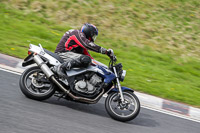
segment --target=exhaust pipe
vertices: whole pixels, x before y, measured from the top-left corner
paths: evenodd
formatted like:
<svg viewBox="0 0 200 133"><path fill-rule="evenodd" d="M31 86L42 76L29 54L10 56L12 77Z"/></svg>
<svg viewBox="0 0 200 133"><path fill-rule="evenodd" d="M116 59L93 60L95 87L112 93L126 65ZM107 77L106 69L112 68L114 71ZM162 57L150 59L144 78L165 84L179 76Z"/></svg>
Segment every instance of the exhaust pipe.
<svg viewBox="0 0 200 133"><path fill-rule="evenodd" d="M36 63L48 78L52 80L60 89L68 95L75 100L89 103L97 103L98 101L104 93L104 89L102 89L102 92L94 99L89 99L87 98L74 96L69 90L65 88L55 79L54 74L50 69L45 63L38 55L34 55L34 58L33 58Z"/></svg>
<svg viewBox="0 0 200 133"><path fill-rule="evenodd" d="M91 103L97 103L98 101L104 93L104 89L102 89L102 92L94 99L89 99L87 98L74 96L70 91L65 88L56 80L54 76L51 76L51 80L64 92L68 95L75 100L85 102L93 104Z"/></svg>
<svg viewBox="0 0 200 133"><path fill-rule="evenodd" d="M45 63L38 55L34 55L34 58L33 58L36 63L48 78L49 78L53 75L55 74L50 70L50 69Z"/></svg>

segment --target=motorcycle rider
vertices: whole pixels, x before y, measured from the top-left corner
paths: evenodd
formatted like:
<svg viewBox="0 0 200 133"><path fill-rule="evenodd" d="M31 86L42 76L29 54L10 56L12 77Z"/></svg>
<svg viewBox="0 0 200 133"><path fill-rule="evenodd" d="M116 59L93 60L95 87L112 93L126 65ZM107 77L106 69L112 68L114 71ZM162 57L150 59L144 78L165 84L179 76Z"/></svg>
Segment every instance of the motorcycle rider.
<svg viewBox="0 0 200 133"><path fill-rule="evenodd" d="M81 30L71 30L67 31L61 39L56 48L55 53L57 53L64 61L65 62L60 65L59 65L56 71L60 77L66 77L66 75L64 73L65 70L70 70L71 68L78 67L86 67L89 65L90 65L92 57L90 55L88 51L89 50L103 54L108 54L106 55L110 56L112 51L113 50L109 49L108 50L94 43L95 40L98 35L98 29L94 25L89 23L85 23L81 28Z"/></svg>

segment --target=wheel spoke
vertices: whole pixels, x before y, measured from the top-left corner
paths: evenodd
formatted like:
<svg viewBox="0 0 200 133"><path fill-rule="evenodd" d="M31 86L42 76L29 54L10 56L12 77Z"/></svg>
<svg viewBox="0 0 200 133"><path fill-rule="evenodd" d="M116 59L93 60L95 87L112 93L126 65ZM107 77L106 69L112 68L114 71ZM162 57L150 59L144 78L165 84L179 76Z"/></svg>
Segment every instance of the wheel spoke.
<svg viewBox="0 0 200 133"><path fill-rule="evenodd" d="M28 78L32 80L33 76L34 75L29 76Z"/></svg>
<svg viewBox="0 0 200 133"><path fill-rule="evenodd" d="M41 73L37 72L34 73L32 73L27 79L27 89L28 87L30 91L32 91L37 94L43 94L49 91L49 88L51 88L51 85L49 84L44 84L44 87L42 88L38 88L34 85L42 86L40 85L44 83L38 83L36 79L42 77L43 75ZM29 81L30 85L28 83ZM32 83L33 82L35 83Z"/></svg>
<svg viewBox="0 0 200 133"><path fill-rule="evenodd" d="M135 106L135 104L133 102L129 104L131 104L131 105Z"/></svg>
<svg viewBox="0 0 200 133"><path fill-rule="evenodd" d="M28 87L29 88L31 88L31 84L32 85L31 83Z"/></svg>

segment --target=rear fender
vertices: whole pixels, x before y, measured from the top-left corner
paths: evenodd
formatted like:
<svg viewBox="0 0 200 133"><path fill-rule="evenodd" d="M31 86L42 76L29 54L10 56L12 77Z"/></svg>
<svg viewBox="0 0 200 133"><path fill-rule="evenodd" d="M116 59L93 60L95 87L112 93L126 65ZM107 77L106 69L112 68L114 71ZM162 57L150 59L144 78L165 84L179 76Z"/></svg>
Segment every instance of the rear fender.
<svg viewBox="0 0 200 133"><path fill-rule="evenodd" d="M27 66L35 63L33 59L33 53L32 53L25 58L23 63L22 64L23 67L26 67Z"/></svg>
<svg viewBox="0 0 200 133"><path fill-rule="evenodd" d="M36 46L37 45L30 44L29 49L29 51L33 53L38 53L36 54L41 56L39 57L42 57L47 60L49 64L56 66L60 65L61 63L55 58L49 54L48 53L48 52L41 47L41 44L40 47Z"/></svg>

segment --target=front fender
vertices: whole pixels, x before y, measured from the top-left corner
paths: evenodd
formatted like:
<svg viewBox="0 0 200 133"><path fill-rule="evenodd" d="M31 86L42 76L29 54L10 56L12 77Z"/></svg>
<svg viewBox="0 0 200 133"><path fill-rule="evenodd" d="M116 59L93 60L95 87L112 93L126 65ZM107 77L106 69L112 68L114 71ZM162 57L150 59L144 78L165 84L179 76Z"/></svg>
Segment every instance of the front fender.
<svg viewBox="0 0 200 133"><path fill-rule="evenodd" d="M134 92L134 90L126 87L121 87L122 91L129 91ZM111 89L108 93L108 94L112 92L118 92L120 91L116 88Z"/></svg>

